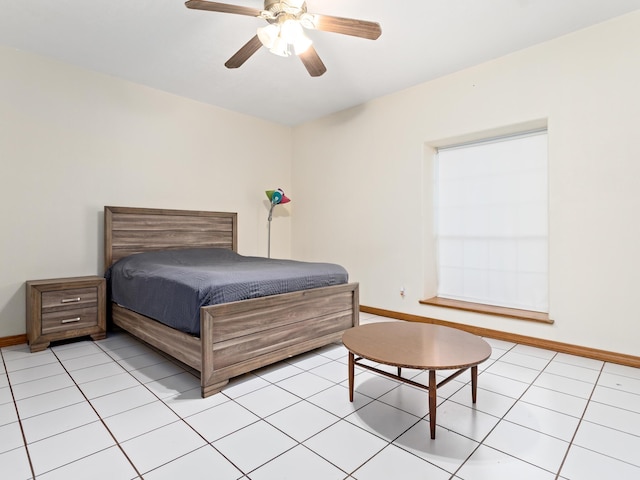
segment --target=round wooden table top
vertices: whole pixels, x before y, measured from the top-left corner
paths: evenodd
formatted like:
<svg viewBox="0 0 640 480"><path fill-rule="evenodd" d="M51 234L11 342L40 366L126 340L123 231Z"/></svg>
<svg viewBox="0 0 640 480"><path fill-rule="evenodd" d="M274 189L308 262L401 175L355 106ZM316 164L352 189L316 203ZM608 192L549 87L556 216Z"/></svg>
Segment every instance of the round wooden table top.
<svg viewBox="0 0 640 480"><path fill-rule="evenodd" d="M351 328L344 333L342 339L344 345L351 352L361 357L377 362L393 366L427 370L458 369L474 366L486 360L491 354L491 347L485 340L475 335L455 328L423 323L398 321L392 322L372 323Z"/></svg>

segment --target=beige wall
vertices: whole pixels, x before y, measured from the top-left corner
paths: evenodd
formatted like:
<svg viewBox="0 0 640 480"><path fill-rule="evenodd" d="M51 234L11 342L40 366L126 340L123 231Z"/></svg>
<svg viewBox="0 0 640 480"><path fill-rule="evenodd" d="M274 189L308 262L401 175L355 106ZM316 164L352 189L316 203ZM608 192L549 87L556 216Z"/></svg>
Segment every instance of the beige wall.
<svg viewBox="0 0 640 480"><path fill-rule="evenodd" d="M293 183L296 189L296 209L293 221L293 257L344 263L354 280L361 282L361 301L364 305L453 321L639 356L640 318L636 300L640 283L640 140L640 11L576 33L386 97L294 129ZM449 138L466 136L523 123L546 121L549 131L550 241L550 314L556 323L552 326L422 306L417 300L433 294L435 279L433 264L430 167L429 145ZM402 285L408 293L403 300L398 292Z"/></svg>
<svg viewBox="0 0 640 480"><path fill-rule="evenodd" d="M0 337L25 333L24 281L34 279L102 274L103 246L102 210L105 205L231 211L239 212L239 253L266 255L268 202L263 190L280 186L291 194L291 151L280 147L291 143L291 129L189 100L22 52L0 47L0 291ZM272 232L272 256L290 256L290 205L277 209Z"/></svg>

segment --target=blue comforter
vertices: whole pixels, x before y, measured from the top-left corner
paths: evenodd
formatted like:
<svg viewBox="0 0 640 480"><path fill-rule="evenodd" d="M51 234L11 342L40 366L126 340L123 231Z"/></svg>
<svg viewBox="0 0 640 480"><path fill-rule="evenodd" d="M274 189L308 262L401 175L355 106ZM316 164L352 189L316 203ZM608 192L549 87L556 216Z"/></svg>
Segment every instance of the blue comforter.
<svg viewBox="0 0 640 480"><path fill-rule="evenodd" d="M116 262L105 274L110 286L111 300L124 307L190 334L200 335L200 307L320 287L348 283L348 274L344 268L335 264L294 261L243 256L227 249L213 248L169 250L131 255Z"/></svg>

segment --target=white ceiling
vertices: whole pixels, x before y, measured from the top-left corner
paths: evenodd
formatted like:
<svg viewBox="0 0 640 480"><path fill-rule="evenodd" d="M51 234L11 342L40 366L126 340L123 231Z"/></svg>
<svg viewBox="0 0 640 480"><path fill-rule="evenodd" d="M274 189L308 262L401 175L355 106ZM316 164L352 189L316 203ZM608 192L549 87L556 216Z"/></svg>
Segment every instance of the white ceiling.
<svg viewBox="0 0 640 480"><path fill-rule="evenodd" d="M311 78L297 57L277 57L262 48L239 69L227 70L223 64L265 24L264 20L245 16L187 9L183 0L0 0L0 44L36 53L210 104L287 125L296 125L527 47L612 18L640 8L640 0L307 0L308 10L314 13L376 21L382 25L382 36L375 41L319 31L308 32L328 71L319 78ZM263 0L229 0L225 3L262 8Z"/></svg>

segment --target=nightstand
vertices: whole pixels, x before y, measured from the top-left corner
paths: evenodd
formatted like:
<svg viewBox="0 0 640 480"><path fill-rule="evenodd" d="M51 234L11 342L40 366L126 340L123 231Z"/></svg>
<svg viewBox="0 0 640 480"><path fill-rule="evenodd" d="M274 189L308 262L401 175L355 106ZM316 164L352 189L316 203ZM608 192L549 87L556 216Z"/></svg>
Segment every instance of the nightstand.
<svg viewBox="0 0 640 480"><path fill-rule="evenodd" d="M96 276L80 277L26 281L26 289L27 335L31 352L41 351L47 348L51 341L60 340L90 335L93 340L99 340L106 337L106 282L104 278Z"/></svg>

